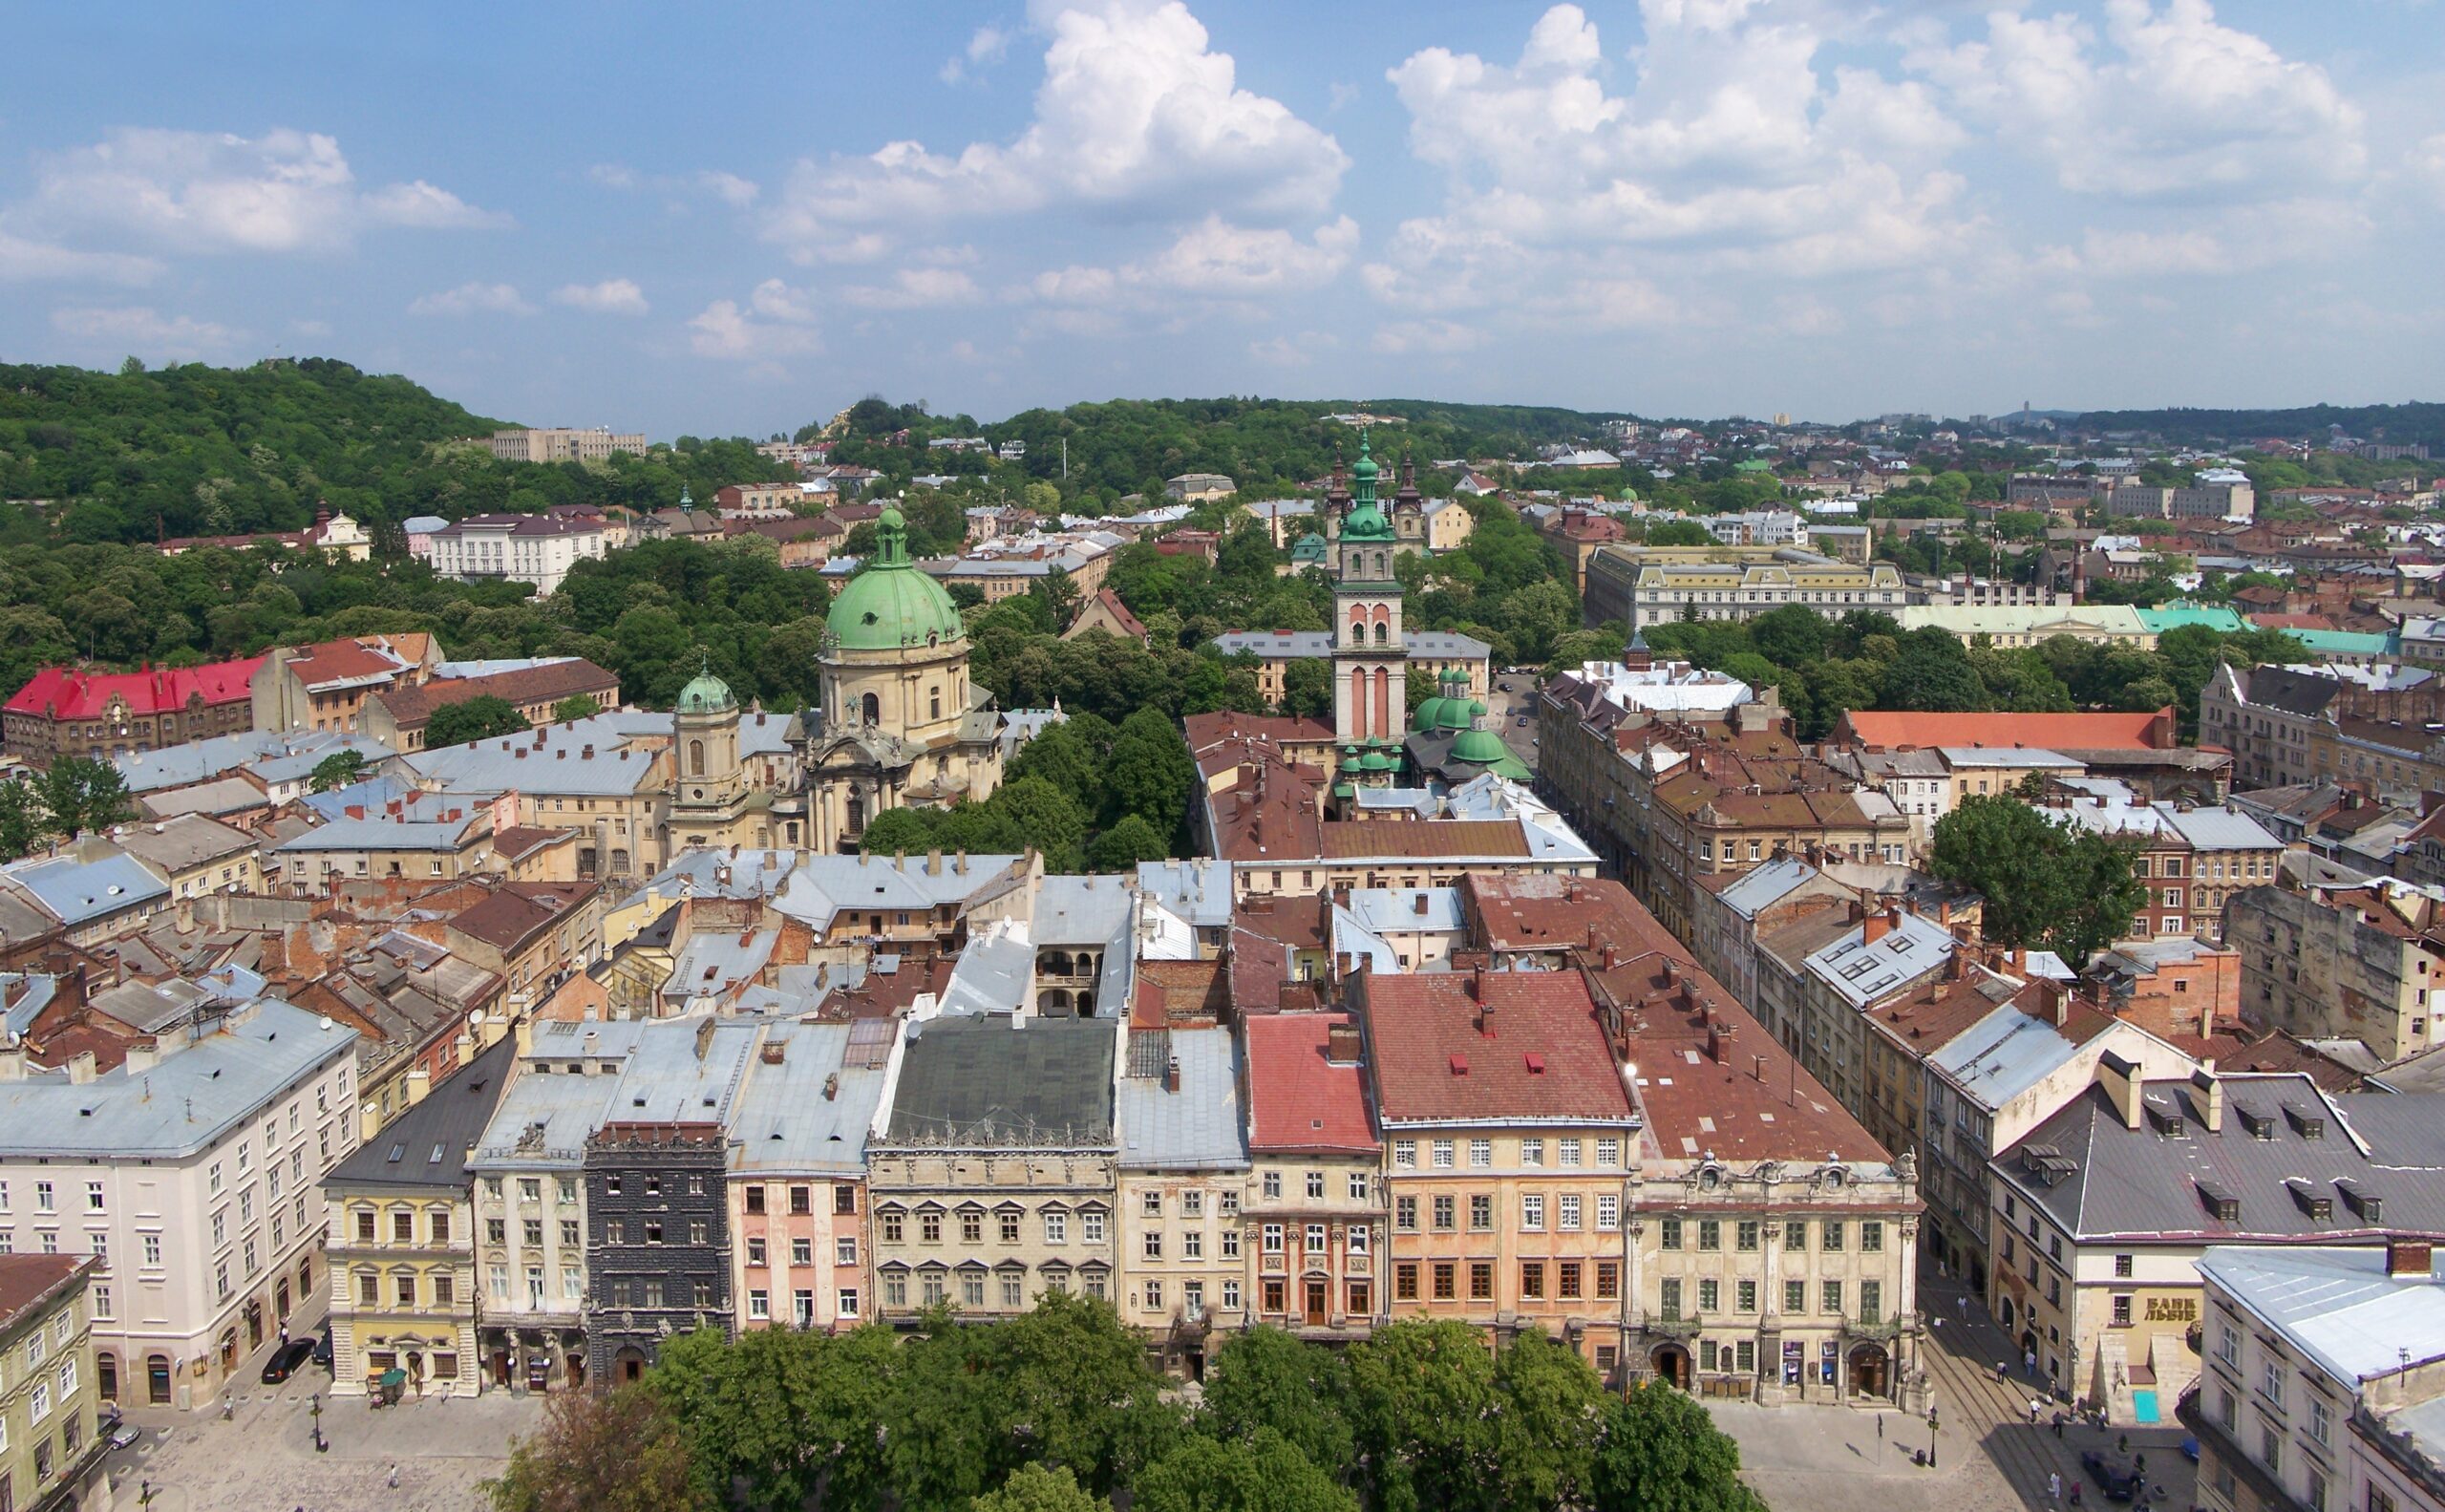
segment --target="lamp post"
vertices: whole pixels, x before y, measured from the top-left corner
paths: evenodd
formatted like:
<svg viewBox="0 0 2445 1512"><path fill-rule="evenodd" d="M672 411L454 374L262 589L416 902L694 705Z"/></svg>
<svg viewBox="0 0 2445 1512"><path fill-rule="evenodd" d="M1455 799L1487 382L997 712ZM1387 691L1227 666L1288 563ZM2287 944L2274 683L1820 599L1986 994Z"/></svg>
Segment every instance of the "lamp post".
<svg viewBox="0 0 2445 1512"><path fill-rule="evenodd" d="M317 1453L324 1453L328 1451L328 1445L320 1429L319 1420L323 1411L320 1405L319 1393L314 1393L310 1399L310 1415L312 1421L312 1432L314 1446Z"/></svg>
<svg viewBox="0 0 2445 1512"><path fill-rule="evenodd" d="M1928 1463L1931 1470L1937 1466L1937 1446L1938 1414L1937 1409L1931 1404L1926 1418L1929 1435Z"/></svg>

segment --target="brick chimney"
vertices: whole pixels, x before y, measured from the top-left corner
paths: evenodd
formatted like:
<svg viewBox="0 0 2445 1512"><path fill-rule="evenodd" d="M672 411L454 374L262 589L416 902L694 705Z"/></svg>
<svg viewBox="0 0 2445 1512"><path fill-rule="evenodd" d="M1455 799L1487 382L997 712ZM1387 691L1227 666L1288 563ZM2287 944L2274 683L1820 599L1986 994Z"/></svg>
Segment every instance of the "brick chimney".
<svg viewBox="0 0 2445 1512"><path fill-rule="evenodd" d="M2430 1241L2390 1236L2387 1241L2386 1251L2387 1273L2390 1277L2427 1276L2432 1273L2433 1247Z"/></svg>
<svg viewBox="0 0 2445 1512"><path fill-rule="evenodd" d="M1326 1049L1326 1059L1329 1065L1355 1065L1361 1060L1361 1043L1360 1033L1355 1023L1336 1023L1329 1027Z"/></svg>

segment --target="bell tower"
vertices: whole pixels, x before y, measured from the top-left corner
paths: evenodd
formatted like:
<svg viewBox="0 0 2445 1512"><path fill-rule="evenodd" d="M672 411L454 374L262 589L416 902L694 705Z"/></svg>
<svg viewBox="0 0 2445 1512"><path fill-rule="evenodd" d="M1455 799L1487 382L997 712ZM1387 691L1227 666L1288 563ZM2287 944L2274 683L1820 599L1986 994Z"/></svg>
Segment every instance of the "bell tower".
<svg viewBox="0 0 2445 1512"><path fill-rule="evenodd" d="M1363 431L1361 454L1352 470L1352 499L1338 534L1339 570L1335 589L1333 663L1336 739L1343 746L1397 746L1406 724L1406 658L1402 622L1402 590L1393 568L1398 548L1397 535L1376 500L1378 469Z"/></svg>

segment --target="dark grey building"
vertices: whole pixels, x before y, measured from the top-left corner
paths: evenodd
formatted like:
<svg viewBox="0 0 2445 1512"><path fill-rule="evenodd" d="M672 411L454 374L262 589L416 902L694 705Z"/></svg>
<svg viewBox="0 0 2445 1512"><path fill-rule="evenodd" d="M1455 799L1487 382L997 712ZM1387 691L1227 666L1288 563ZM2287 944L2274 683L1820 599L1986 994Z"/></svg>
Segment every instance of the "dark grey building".
<svg viewBox="0 0 2445 1512"><path fill-rule="evenodd" d="M613 1122L588 1139L584 1161L588 1209L586 1332L590 1377L607 1389L634 1381L654 1362L663 1339L708 1326L729 1331L731 1266L724 1173L727 1140L720 1124Z"/></svg>

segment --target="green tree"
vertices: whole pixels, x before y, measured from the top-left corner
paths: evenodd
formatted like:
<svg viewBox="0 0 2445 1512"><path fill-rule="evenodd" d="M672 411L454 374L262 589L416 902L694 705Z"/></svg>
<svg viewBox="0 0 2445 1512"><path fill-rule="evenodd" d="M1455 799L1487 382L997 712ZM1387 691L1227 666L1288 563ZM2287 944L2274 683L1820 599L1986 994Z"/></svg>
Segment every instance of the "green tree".
<svg viewBox="0 0 2445 1512"><path fill-rule="evenodd" d="M135 820L138 812L119 772L108 762L81 757L60 757L37 780L36 794L52 833L64 837L103 832L114 826Z"/></svg>
<svg viewBox="0 0 2445 1512"><path fill-rule="evenodd" d="M426 749L436 749L523 732L531 727L517 708L497 695L484 694L443 705L434 711L427 723L424 741Z"/></svg>
<svg viewBox="0 0 2445 1512"><path fill-rule="evenodd" d="M1133 1512L1357 1512L1357 1500L1273 1428L1264 1426L1245 1437L1189 1437L1140 1475L1131 1488Z"/></svg>
<svg viewBox="0 0 2445 1512"><path fill-rule="evenodd" d="M1137 814L1162 837L1177 834L1185 813L1189 786L1196 770L1180 730L1159 711L1149 708L1131 713L1120 724L1108 763L1106 817L1114 824L1124 814Z"/></svg>
<svg viewBox="0 0 2445 1512"><path fill-rule="evenodd" d="M860 849L866 855L888 855L925 852L934 845L934 831L929 812L896 806L868 820L860 841Z"/></svg>
<svg viewBox="0 0 2445 1512"><path fill-rule="evenodd" d="M1607 1395L1596 1373L1573 1349L1533 1330L1520 1335L1502 1350L1496 1366L1496 1384L1506 1405L1496 1420L1502 1445L1499 1458L1509 1505L1568 1508L1583 1505L1589 1485L1601 1410Z"/></svg>
<svg viewBox="0 0 2445 1512"><path fill-rule="evenodd" d="M1075 583L1065 570L1056 568L1029 587L1030 596L1040 598L1044 617L1055 632L1067 628L1074 618L1081 597Z"/></svg>
<svg viewBox="0 0 2445 1512"><path fill-rule="evenodd" d="M1198 1425L1202 1433L1223 1440L1246 1441L1262 1431L1279 1434L1315 1466L1337 1478L1350 1474L1355 1455L1351 1427L1345 1413L1350 1374L1340 1353L1312 1346L1278 1327L1263 1326L1229 1335L1210 1362Z"/></svg>
<svg viewBox="0 0 2445 1512"><path fill-rule="evenodd" d="M1432 1507L1447 1512L1500 1512L1506 1505L1503 1477L1496 1473L1500 1400L1495 1380L1495 1364L1478 1331L1457 1321L1401 1320L1350 1348L1348 1410L1369 1503L1391 1512L1417 1512Z"/></svg>
<svg viewBox="0 0 2445 1512"><path fill-rule="evenodd" d="M1170 854L1169 842L1142 817L1132 812L1095 837L1086 850L1090 866L1100 873L1133 871L1138 862L1167 858Z"/></svg>
<svg viewBox="0 0 2445 1512"><path fill-rule="evenodd" d="M1933 874L1967 885L1984 896L1984 935L2007 947L2052 949L2077 969L2097 950L2129 934L2134 917L2146 901L2146 887L2133 875L2133 844L2048 818L2014 797L1997 795L1969 798L1937 822L1927 866Z"/></svg>
<svg viewBox="0 0 2445 1512"><path fill-rule="evenodd" d="M715 1330L699 1331L666 1343L646 1384L677 1420L688 1441L693 1482L706 1501L763 1512L794 1512L818 1494L834 1510L878 1507L885 1496L880 1437L898 1360L898 1343L887 1329L869 1327L836 1335L784 1329L750 1331L732 1342Z"/></svg>
<svg viewBox="0 0 2445 1512"><path fill-rule="evenodd" d="M48 820L32 783L21 779L0 778L0 861L12 861L28 854L42 842L48 827Z"/></svg>
<svg viewBox="0 0 2445 1512"><path fill-rule="evenodd" d="M1286 714L1321 717L1330 715L1333 696L1331 664L1324 658L1299 658L1289 662L1285 669L1282 712Z"/></svg>
<svg viewBox="0 0 2445 1512"><path fill-rule="evenodd" d="M1931 627L1904 634L1884 678L1885 708L1935 711L1976 711L1986 706L1985 692L1963 646L1955 636L1939 628Z"/></svg>
<svg viewBox="0 0 2445 1512"><path fill-rule="evenodd" d="M1704 546L1713 543L1713 538L1704 526L1693 521L1669 520L1651 523L1646 529L1645 543L1651 546Z"/></svg>
<svg viewBox="0 0 2445 1512"><path fill-rule="evenodd" d="M1107 1504L1081 1487L1070 1468L1030 1464L1021 1467L997 1489L975 1497L969 1504L973 1512L1109 1512Z"/></svg>
<svg viewBox="0 0 2445 1512"><path fill-rule="evenodd" d="M719 1503L704 1496L691 1480L687 1442L674 1419L647 1390L631 1386L605 1395L575 1391L553 1394L545 1404L543 1423L534 1434L515 1444L504 1474L480 1487L494 1512L711 1512Z"/></svg>
<svg viewBox="0 0 2445 1512"><path fill-rule="evenodd" d="M552 716L554 723L564 723L592 717L601 713L601 704L592 694L579 693L561 700L553 706Z"/></svg>
<svg viewBox="0 0 2445 1512"><path fill-rule="evenodd" d="M1750 638L1757 652L1781 668L1802 668L1825 653L1828 637L1826 621L1815 611L1802 605L1785 605L1749 622Z"/></svg>
<svg viewBox="0 0 2445 1512"><path fill-rule="evenodd" d="M309 791L317 794L330 792L357 781L365 771L366 759L361 751L344 750L329 756L317 763L309 777Z"/></svg>
<svg viewBox="0 0 2445 1512"><path fill-rule="evenodd" d="M1765 1503L1738 1477L1738 1444L1716 1428L1705 1409L1688 1395L1663 1384L1648 1383L1605 1404L1601 1443L1594 1457L1587 1503L1591 1512L1765 1512Z"/></svg>

